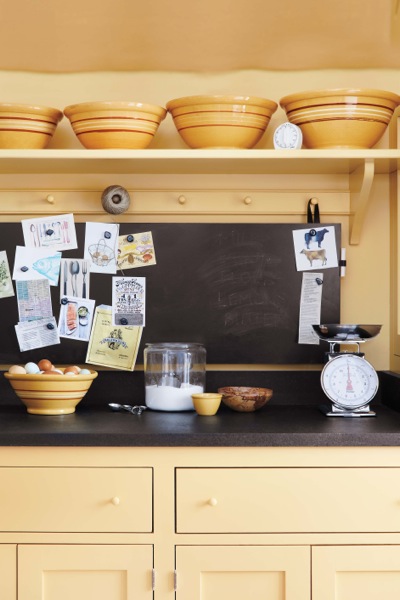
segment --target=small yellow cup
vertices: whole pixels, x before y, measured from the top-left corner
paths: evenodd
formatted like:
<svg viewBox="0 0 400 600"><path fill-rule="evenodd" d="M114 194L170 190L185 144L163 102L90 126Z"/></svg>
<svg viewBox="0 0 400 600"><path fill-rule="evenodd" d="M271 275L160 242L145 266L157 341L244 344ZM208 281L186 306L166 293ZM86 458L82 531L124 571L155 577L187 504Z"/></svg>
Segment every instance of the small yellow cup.
<svg viewBox="0 0 400 600"><path fill-rule="evenodd" d="M198 415L206 416L210 416L215 415L219 407L221 402L222 394L214 393L199 393L191 395L194 407Z"/></svg>

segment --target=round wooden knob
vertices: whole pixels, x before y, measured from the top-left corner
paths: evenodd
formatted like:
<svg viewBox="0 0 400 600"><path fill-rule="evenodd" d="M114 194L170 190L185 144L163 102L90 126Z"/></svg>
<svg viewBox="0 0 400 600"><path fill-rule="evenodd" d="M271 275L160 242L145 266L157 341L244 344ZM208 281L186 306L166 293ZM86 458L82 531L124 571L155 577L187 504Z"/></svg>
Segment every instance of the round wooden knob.
<svg viewBox="0 0 400 600"><path fill-rule="evenodd" d="M184 195L180 195L178 198L178 200L179 204L184 205L186 202L186 197Z"/></svg>
<svg viewBox="0 0 400 600"><path fill-rule="evenodd" d="M120 503L120 498L118 497L113 497L111 501L114 506L118 506Z"/></svg>
<svg viewBox="0 0 400 600"><path fill-rule="evenodd" d="M51 204L54 204L55 200L54 196L52 195L48 195L46 198L47 202Z"/></svg>
<svg viewBox="0 0 400 600"><path fill-rule="evenodd" d="M246 197L245 197L243 202L244 202L245 205L250 205L252 202L252 198L248 196Z"/></svg>
<svg viewBox="0 0 400 600"><path fill-rule="evenodd" d="M218 500L215 498L213 497L209 499L209 505L212 506L216 506L218 504Z"/></svg>

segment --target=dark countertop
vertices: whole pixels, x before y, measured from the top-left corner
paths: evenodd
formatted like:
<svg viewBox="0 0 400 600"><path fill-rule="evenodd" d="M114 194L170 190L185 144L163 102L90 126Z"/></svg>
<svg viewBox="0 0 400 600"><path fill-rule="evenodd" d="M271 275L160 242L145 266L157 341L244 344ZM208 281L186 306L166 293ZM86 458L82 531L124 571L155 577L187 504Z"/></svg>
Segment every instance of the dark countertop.
<svg viewBox="0 0 400 600"><path fill-rule="evenodd" d="M254 413L237 413L223 407L213 417L200 417L194 412L166 412L146 411L140 416L110 411L107 406L81 407L72 415L54 416L29 415L23 406L0 408L0 446L75 446L88 447L105 446L126 447L145 446L149 447L178 446L218 447L227 446L287 446L400 446L400 413L384 405L373 405L378 416L365 418L341 418L324 416L316 406L275 406L271 404Z"/></svg>
<svg viewBox="0 0 400 600"><path fill-rule="evenodd" d="M318 407L327 400L321 389L318 372L214 372L207 374L208 391L212 391L225 384L244 385L249 381L254 385L270 387L275 391L272 400L256 413L237 413L222 405L217 414L211 417L200 417L194 412L161 412L148 410L137 416L124 412L112 412L108 407L108 402L144 404L143 373L117 374L104 372L99 376L74 414L59 416L30 415L15 395L6 379L0 376L0 446L15 446L146 447L180 446L215 447L237 447L356 446L400 446L400 373L380 372L380 389L370 408L377 412L377 417L355 418L325 417Z"/></svg>

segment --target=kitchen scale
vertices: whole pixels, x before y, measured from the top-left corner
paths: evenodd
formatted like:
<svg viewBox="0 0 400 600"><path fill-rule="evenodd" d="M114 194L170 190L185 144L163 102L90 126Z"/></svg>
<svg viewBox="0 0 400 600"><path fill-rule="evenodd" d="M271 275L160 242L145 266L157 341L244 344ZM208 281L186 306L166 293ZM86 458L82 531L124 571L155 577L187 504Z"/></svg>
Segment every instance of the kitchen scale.
<svg viewBox="0 0 400 600"><path fill-rule="evenodd" d="M376 395L379 385L378 375L374 368L365 358L364 353L360 352L360 344L378 335L381 329L381 325L353 325L321 324L312 326L318 337L329 344L328 360L321 373L321 383L324 393L331 400L332 406L321 406L322 412L327 416L353 417L376 416L375 412L370 409L369 404ZM336 345L344 346L352 345L357 347L357 351L335 351Z"/></svg>

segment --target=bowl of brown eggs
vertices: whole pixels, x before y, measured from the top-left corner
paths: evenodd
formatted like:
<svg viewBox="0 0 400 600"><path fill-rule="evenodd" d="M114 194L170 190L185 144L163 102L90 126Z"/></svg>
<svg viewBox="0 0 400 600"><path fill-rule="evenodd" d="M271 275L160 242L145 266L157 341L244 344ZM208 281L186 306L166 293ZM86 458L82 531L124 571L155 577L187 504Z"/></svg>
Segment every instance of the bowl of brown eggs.
<svg viewBox="0 0 400 600"><path fill-rule="evenodd" d="M37 363L29 362L24 365L12 365L4 375L9 382L18 397L26 407L28 413L39 415L60 415L74 413L76 407L86 394L98 373L93 370L73 365L60 368L55 366L47 359L42 359Z"/></svg>

